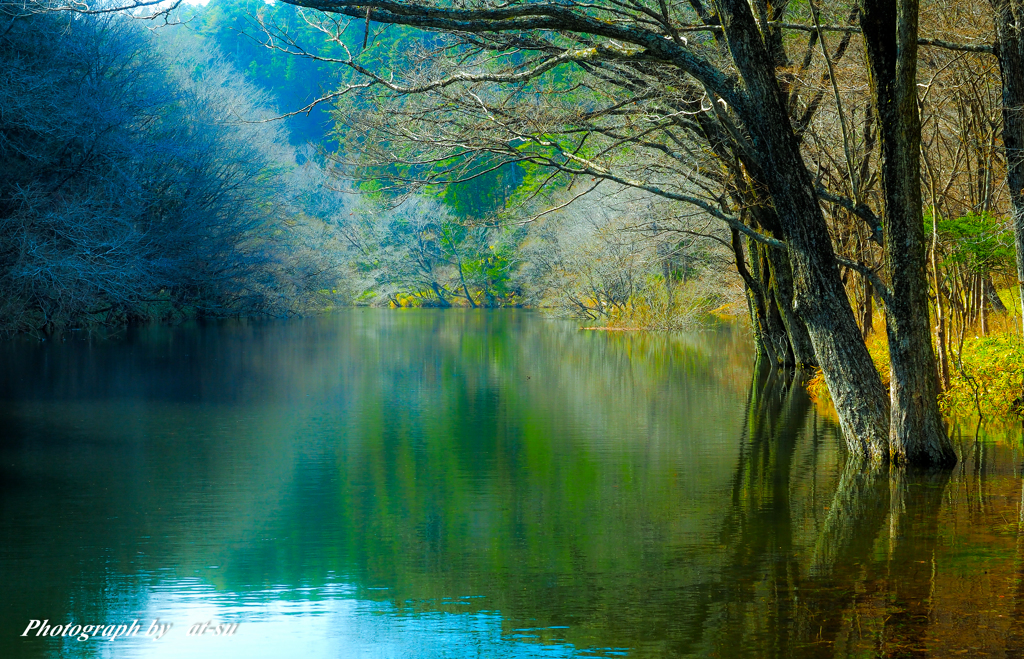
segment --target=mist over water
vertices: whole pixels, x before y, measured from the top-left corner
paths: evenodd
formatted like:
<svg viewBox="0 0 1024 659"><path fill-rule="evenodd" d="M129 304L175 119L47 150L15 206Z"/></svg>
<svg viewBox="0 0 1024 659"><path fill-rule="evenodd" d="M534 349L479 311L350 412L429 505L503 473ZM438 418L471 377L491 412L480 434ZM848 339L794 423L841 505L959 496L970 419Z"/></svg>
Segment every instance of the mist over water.
<svg viewBox="0 0 1024 659"><path fill-rule="evenodd" d="M466 657L683 656L772 657L1014 655L1024 646L1024 547L1020 534L1022 485L1019 429L957 432L961 462L952 474L878 475L847 464L836 427L816 412L801 387L752 370L753 353L742 330L725 326L694 334L589 333L529 311L353 310L324 318L138 329L117 340L15 341L0 346L0 657ZM34 618L54 625L141 624L142 632L122 639L20 636ZM232 635L189 635L194 624L239 624ZM174 626L158 641L144 634L155 618Z"/></svg>

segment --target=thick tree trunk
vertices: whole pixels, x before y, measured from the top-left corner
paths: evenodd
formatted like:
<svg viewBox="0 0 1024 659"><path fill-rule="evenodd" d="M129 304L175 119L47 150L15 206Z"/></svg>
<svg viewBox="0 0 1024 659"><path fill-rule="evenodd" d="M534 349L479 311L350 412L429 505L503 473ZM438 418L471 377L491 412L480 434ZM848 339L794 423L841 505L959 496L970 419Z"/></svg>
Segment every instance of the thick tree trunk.
<svg viewBox="0 0 1024 659"><path fill-rule="evenodd" d="M745 85L750 103L740 110L750 134L753 150L761 160L761 171L782 227L789 250L796 312L803 320L835 405L848 446L853 454L881 462L888 458L888 403L883 386L862 338L840 277L826 224L777 84L774 69L746 0L722 0L719 5L729 48Z"/></svg>
<svg viewBox="0 0 1024 659"><path fill-rule="evenodd" d="M1024 32L1024 3L1019 0L990 0L993 7L998 56L1002 80L1002 92L1003 138L1007 167L1007 184L1010 194L1016 252L1017 275L1022 313L1024 318Z"/></svg>
<svg viewBox="0 0 1024 659"><path fill-rule="evenodd" d="M862 0L861 25L866 47L876 114L879 127L884 214L883 233L885 248L884 260L891 287L886 309L886 322L891 364L891 400L890 457L894 462L915 465L952 466L957 458L947 434L937 401L940 389L929 324L928 289L920 180L920 150L921 128L917 104L917 36L918 0Z"/></svg>

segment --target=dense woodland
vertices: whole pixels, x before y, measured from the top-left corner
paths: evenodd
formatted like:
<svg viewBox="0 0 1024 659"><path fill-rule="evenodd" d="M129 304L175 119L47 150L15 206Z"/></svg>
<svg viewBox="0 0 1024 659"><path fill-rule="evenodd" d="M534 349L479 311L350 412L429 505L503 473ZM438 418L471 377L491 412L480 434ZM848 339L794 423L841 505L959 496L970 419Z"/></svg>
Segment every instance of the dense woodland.
<svg viewBox="0 0 1024 659"><path fill-rule="evenodd" d="M224 313L278 313L305 305L331 282L339 269L321 249L322 235L303 216L303 198L320 186L295 165L296 155L279 124L240 121L275 116L268 93L241 78L219 54L197 54L187 43L156 39L142 26L117 14L86 16L64 13L9 13L0 43L3 78L0 123L0 291L0 329L39 331L148 319Z"/></svg>
<svg viewBox="0 0 1024 659"><path fill-rule="evenodd" d="M1024 242L1024 8L1015 0L944 4L914 0L838 2L661 1L464 3L375 0L295 0L272 4L216 0L203 7L130 7L127 13L5 3L0 110L0 280L3 330L33 332L195 315L303 313L342 304L487 307L532 304L591 321L659 328L683 326L703 311L738 297L749 312L761 362L782 367L820 367L851 451L877 462L948 465L955 460L936 401L960 369L966 338L1019 323L1016 256ZM874 334L887 340L881 376L864 339Z"/></svg>

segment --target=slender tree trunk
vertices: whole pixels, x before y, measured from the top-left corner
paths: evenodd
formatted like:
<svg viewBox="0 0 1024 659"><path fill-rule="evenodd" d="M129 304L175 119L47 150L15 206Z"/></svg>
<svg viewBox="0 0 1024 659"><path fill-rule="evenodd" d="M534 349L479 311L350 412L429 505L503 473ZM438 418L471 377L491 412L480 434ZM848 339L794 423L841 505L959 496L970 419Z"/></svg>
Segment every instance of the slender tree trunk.
<svg viewBox="0 0 1024 659"><path fill-rule="evenodd" d="M1024 319L1024 32L1024 4L1019 0L990 0L993 9L997 46L1002 82L1003 140L1007 166L1007 184L1010 194L1016 252L1017 275L1022 314Z"/></svg>
<svg viewBox="0 0 1024 659"><path fill-rule="evenodd" d="M804 321L794 312L794 292L793 275L788 252L784 250L768 249L765 255L770 268L773 296L781 317L788 340L793 366L804 368L818 366L813 345Z"/></svg>
<svg viewBox="0 0 1024 659"><path fill-rule="evenodd" d="M921 126L917 103L917 42L918 0L862 0L861 25L866 47L872 89L879 127L884 212L883 235L885 250L884 260L891 287L886 313L891 369L891 397L890 457L894 462L912 465L952 466L956 461L956 454L946 432L937 400L940 389L929 324L928 289L921 194L920 155Z"/></svg>
<svg viewBox="0 0 1024 659"><path fill-rule="evenodd" d="M984 275L978 275L977 281L978 297L981 332L983 336L987 336L989 332L987 308L989 305L987 304L984 286Z"/></svg>
<svg viewBox="0 0 1024 659"><path fill-rule="evenodd" d="M757 268L756 264L757 258L756 251L751 250L751 267L748 267L742 240L739 231L732 229L731 234L731 244L733 251L737 270L744 282L745 294L755 342L756 355L755 360L756 366L760 368L769 363L774 369L777 361L775 342L771 337L764 291L760 279L756 276Z"/></svg>
<svg viewBox="0 0 1024 659"><path fill-rule="evenodd" d="M755 347L755 368L761 368L768 364L774 369L775 357L774 350L769 340L766 339L763 327L763 306L759 306L757 294L749 286L745 286L745 290Z"/></svg>
<svg viewBox="0 0 1024 659"><path fill-rule="evenodd" d="M776 367L792 368L796 363L786 323L776 294L777 284L773 262L776 250L763 244L750 245L750 252L755 255L757 260L756 265L757 275L764 298L764 303L766 315L767 329L773 342L776 356Z"/></svg>
<svg viewBox="0 0 1024 659"><path fill-rule="evenodd" d="M761 170L787 242L792 270L796 313L803 319L837 411L848 446L853 454L881 462L888 458L889 409L883 386L865 345L840 277L829 233L815 193L811 176L804 162L777 83L775 70L746 0L720 0L719 7L729 49L743 79L750 102L741 111L750 134L753 150L761 160Z"/></svg>
<svg viewBox="0 0 1024 659"><path fill-rule="evenodd" d="M666 255L662 254L662 270L665 283L668 308L671 309L674 303L673 296L674 291L673 288L671 266Z"/></svg>
<svg viewBox="0 0 1024 659"><path fill-rule="evenodd" d="M464 295L472 308L476 309L477 305L470 294L465 279L463 265L455 244L450 234L446 232L448 242L454 256L455 256L461 285L463 289Z"/></svg>
<svg viewBox="0 0 1024 659"><path fill-rule="evenodd" d="M863 290L864 296L862 322L862 334L865 339L869 336L873 329L873 301L874 293L873 286L870 279L863 277Z"/></svg>
<svg viewBox="0 0 1024 659"><path fill-rule="evenodd" d="M978 323L981 319L981 310L980 277L976 274L972 274L970 279L971 283L971 291L970 295L971 303L971 322L972 326Z"/></svg>
<svg viewBox="0 0 1024 659"><path fill-rule="evenodd" d="M810 336L804 322L794 311L794 294L792 274L788 253L781 250L774 250L770 262L772 267L773 287L773 295L787 334L793 361L792 365L801 368L810 368L818 366Z"/></svg>
<svg viewBox="0 0 1024 659"><path fill-rule="evenodd" d="M947 333L943 289L941 285L937 256L937 218L933 210L933 230L931 252L931 259L935 296L935 340L937 352L940 383L942 390L948 390L950 386Z"/></svg>

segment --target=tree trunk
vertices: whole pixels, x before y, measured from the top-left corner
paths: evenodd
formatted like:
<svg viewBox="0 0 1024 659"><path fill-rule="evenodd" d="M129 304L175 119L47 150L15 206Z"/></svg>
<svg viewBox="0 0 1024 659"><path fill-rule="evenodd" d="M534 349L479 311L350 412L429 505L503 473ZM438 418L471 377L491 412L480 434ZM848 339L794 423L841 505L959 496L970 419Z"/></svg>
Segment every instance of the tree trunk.
<svg viewBox="0 0 1024 659"><path fill-rule="evenodd" d="M978 297L980 321L982 336L987 336L989 332L987 308L989 306L986 299L986 294L984 286L984 275L979 274L977 279Z"/></svg>
<svg viewBox="0 0 1024 659"><path fill-rule="evenodd" d="M431 287L437 298L439 307L446 308L451 307L451 303L446 299L440 286L437 282L431 282Z"/></svg>
<svg viewBox="0 0 1024 659"><path fill-rule="evenodd" d="M862 336L866 339L873 330L873 301L874 293L873 286L870 279L866 277L862 277L863 281L863 293L864 295L862 320L861 324L862 328Z"/></svg>
<svg viewBox="0 0 1024 659"><path fill-rule="evenodd" d="M1017 276L1022 313L1024 318L1024 33L1024 4L1019 0L990 0L993 8L998 57L1002 81L1003 140L1007 167L1007 184L1010 194L1016 253Z"/></svg>
<svg viewBox="0 0 1024 659"><path fill-rule="evenodd" d="M788 244L797 314L803 319L838 413L847 443L852 453L880 462L887 459L888 406L880 379L863 342L837 268L829 234L814 192L811 178L799 152L799 147L779 92L774 73L747 4L741 0L723 0L720 6L730 49L748 90L749 98L758 100L746 108L745 123L750 131L755 152L763 159L761 169Z"/></svg>
<svg viewBox="0 0 1024 659"><path fill-rule="evenodd" d="M766 327L773 342L776 356L776 367L791 368L796 365L794 354L783 312L780 308L776 294L777 281L774 276L775 270L773 263L774 252L779 251L762 244L758 243L750 245L751 254L756 256L756 276L759 281L761 290L764 296L764 305L766 316Z"/></svg>
<svg viewBox="0 0 1024 659"><path fill-rule="evenodd" d="M805 323L794 311L794 294L792 270L787 251L772 249L769 255L769 262L771 267L773 295L787 334L795 367L805 368L818 366L811 340Z"/></svg>
<svg viewBox="0 0 1024 659"><path fill-rule="evenodd" d="M794 311L794 293L792 268L787 250L771 248L762 245L760 251L765 263L768 267L765 279L765 290L769 291L787 340L787 367L813 367L818 365L806 326ZM758 226L780 240L785 239L779 219L774 209L762 200L763 203L750 207L750 214Z"/></svg>
<svg viewBox="0 0 1024 659"><path fill-rule="evenodd" d="M986 299L993 312L998 313L1006 313L1007 309L999 295L990 274L985 276L983 284Z"/></svg>
<svg viewBox="0 0 1024 659"><path fill-rule="evenodd" d="M761 170L789 249L796 312L803 320L835 405L848 446L854 455L882 463L888 456L889 409L883 386L862 338L840 277L829 233L783 99L780 94L772 61L765 47L746 0L721 0L719 8L729 48L745 85L749 103L740 110L750 134L753 150L761 160Z"/></svg>
<svg viewBox="0 0 1024 659"><path fill-rule="evenodd" d="M937 218L933 211L933 238L931 252L931 259L935 296L935 340L937 352L940 383L943 390L948 390L950 385L946 316L944 301L943 287L941 283L936 251L937 247Z"/></svg>
<svg viewBox="0 0 1024 659"><path fill-rule="evenodd" d="M897 463L913 465L952 466L957 458L938 407L939 383L929 324L928 290L920 179L920 150L921 130L916 85L918 0L862 0L861 21L871 79L871 87L879 129L884 213L883 218L884 260L891 287L886 310L886 321L891 367L891 397L890 458Z"/></svg>
<svg viewBox="0 0 1024 659"><path fill-rule="evenodd" d="M744 282L748 308L755 340L756 354L756 364L760 366L766 363L774 368L778 366L780 357L777 351L777 339L773 334L767 304L767 296L759 274L760 269L758 265L759 257L756 249L751 249L751 265L753 272L747 265L739 232L733 228L731 239L737 270Z"/></svg>

